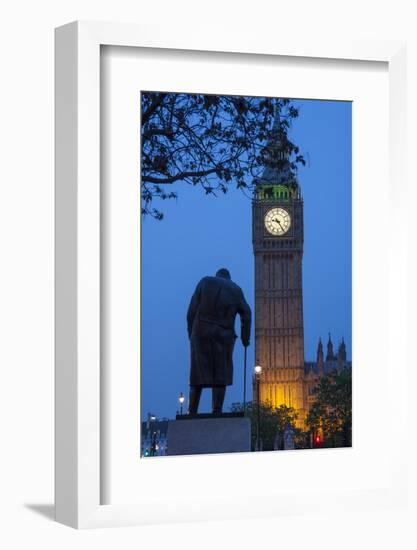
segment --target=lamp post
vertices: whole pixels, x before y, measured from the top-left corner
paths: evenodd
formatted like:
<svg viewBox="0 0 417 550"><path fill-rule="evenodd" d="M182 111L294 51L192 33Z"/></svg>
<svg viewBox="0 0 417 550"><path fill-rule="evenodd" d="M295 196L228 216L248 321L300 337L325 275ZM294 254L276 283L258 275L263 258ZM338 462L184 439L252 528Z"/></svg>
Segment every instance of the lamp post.
<svg viewBox="0 0 417 550"><path fill-rule="evenodd" d="M262 368L259 364L254 367L255 378L257 383L257 421L256 444L256 450L260 452L260 377L262 372Z"/></svg>
<svg viewBox="0 0 417 550"><path fill-rule="evenodd" d="M155 430L152 434L151 445L151 453L150 451L151 456L155 456L157 451L159 448L157 442L157 433Z"/></svg>
<svg viewBox="0 0 417 550"><path fill-rule="evenodd" d="M156 438L157 434L154 430L152 424L152 423L156 422L156 416L154 415L149 415L149 425L151 432L150 456L155 456L156 449L157 443Z"/></svg>
<svg viewBox="0 0 417 550"><path fill-rule="evenodd" d="M182 417L183 413L183 406L185 399L183 392L181 392L178 399L180 404L180 414Z"/></svg>

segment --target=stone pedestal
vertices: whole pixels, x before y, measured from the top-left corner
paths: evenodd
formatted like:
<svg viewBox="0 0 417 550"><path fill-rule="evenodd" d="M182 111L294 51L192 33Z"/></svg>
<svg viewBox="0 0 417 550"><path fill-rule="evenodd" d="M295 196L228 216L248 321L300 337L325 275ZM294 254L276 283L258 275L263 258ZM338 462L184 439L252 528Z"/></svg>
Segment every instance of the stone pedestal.
<svg viewBox="0 0 417 550"><path fill-rule="evenodd" d="M203 414L199 415L178 417L175 421L169 421L167 433L167 455L185 455L242 452L251 451L251 433L250 420L239 414L225 413L220 415Z"/></svg>

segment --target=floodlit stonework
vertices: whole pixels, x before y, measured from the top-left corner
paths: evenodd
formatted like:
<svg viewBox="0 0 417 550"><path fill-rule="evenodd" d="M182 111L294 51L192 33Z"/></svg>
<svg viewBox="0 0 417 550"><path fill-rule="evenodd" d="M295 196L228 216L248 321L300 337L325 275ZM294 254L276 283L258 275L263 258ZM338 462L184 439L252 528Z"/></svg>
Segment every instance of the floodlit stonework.
<svg viewBox="0 0 417 550"><path fill-rule="evenodd" d="M316 362L305 362L304 355L303 291L302 276L303 242L304 229L303 200L299 186L289 162L284 135L279 132L279 119L276 123L276 139L269 149L269 158L263 176L256 181L256 191L252 206L253 226L253 247L255 263L255 354L256 362L263 367L260 382L260 401L276 407L284 405L294 408L298 414L298 427L305 428L305 418L314 399L313 389L321 376L333 369L341 369L351 364L346 361L346 348L343 340L335 356L330 336L326 358L324 357L322 343L319 339ZM254 398L257 398L256 383L254 379Z"/></svg>

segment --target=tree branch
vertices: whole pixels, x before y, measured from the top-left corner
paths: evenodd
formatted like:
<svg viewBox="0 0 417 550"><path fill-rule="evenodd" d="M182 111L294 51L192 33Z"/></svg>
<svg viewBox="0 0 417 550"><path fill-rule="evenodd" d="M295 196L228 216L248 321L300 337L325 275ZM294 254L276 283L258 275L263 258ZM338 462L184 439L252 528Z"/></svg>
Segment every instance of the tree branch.
<svg viewBox="0 0 417 550"><path fill-rule="evenodd" d="M182 172L173 176L165 178L157 178L150 176L146 175L142 176L142 182L146 183L163 184L170 184L183 179L190 177L203 177L211 174L216 172L217 168L193 172Z"/></svg>

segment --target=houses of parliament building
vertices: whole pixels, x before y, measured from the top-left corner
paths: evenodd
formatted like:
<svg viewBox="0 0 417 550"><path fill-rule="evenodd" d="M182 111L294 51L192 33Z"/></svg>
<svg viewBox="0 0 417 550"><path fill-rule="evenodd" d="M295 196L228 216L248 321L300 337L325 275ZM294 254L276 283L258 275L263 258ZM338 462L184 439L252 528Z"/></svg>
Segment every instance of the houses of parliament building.
<svg viewBox="0 0 417 550"><path fill-rule="evenodd" d="M252 207L252 230L255 271L255 360L262 367L259 392L260 401L276 407L284 405L294 408L298 415L297 425L302 429L305 425L305 419L314 400L314 389L321 377L335 369L339 370L351 365L347 360L346 347L343 338L335 352L330 334L325 355L322 340L318 340L316 361L305 361L304 350L302 263L304 239L304 206L300 188L289 158L289 148L286 133L282 131L278 114L274 124L273 140L267 149L265 167L262 176L255 180L255 191ZM255 400L258 392L254 391Z"/></svg>

